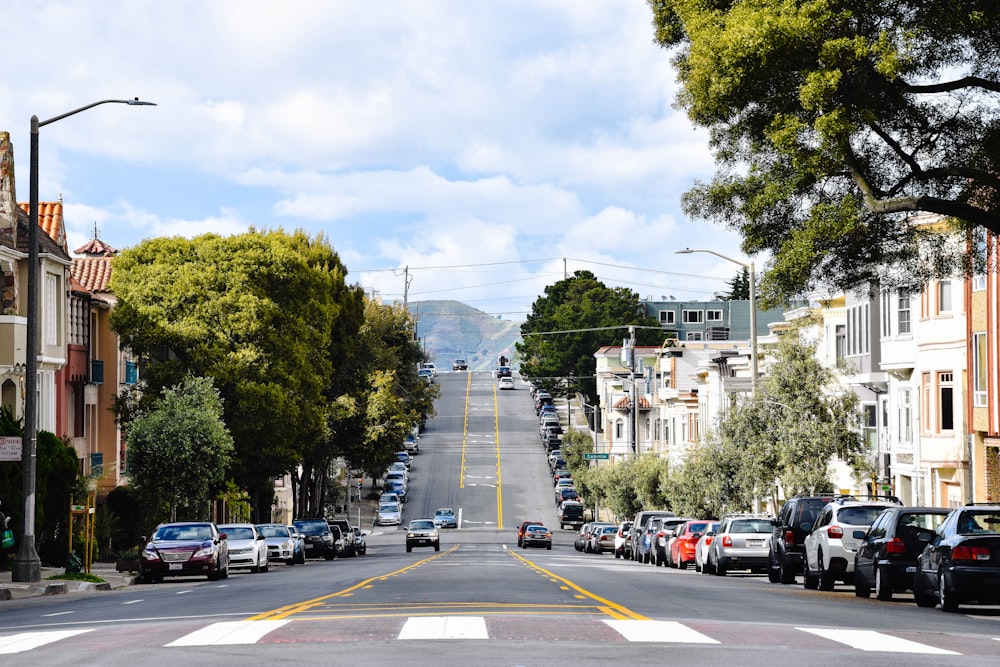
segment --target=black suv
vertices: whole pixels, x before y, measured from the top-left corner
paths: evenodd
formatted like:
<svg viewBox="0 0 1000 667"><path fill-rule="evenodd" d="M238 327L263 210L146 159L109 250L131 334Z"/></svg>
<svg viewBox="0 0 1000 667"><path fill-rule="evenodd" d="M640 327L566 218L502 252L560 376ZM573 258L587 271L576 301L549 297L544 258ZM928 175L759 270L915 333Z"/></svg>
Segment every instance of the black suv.
<svg viewBox="0 0 1000 667"><path fill-rule="evenodd" d="M584 524L584 506L580 501L566 500L559 506L558 515L561 530L569 526L578 529Z"/></svg>
<svg viewBox="0 0 1000 667"><path fill-rule="evenodd" d="M772 520L773 527L769 553L768 572L769 581L773 583L791 584L795 582L795 577L803 571L805 537L810 531L823 506L833 501L837 496L831 494L816 496L797 496L786 500L777 518Z"/></svg>
<svg viewBox="0 0 1000 667"><path fill-rule="evenodd" d="M346 543L337 554L339 557L356 556L354 537L354 531L350 520L345 518L341 519L333 518L335 519L327 519L327 523L331 528L337 526L341 533L346 538Z"/></svg>
<svg viewBox="0 0 1000 667"><path fill-rule="evenodd" d="M304 536L305 557L322 557L327 560L332 560L337 554L337 546L332 532L325 519L315 518L313 519L298 519L293 521L294 526Z"/></svg>

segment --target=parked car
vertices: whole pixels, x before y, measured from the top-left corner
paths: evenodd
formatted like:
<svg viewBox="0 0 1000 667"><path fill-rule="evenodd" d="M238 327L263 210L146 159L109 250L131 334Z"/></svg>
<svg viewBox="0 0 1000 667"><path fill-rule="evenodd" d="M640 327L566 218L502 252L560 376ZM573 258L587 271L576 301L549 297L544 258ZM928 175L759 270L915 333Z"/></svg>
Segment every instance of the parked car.
<svg viewBox="0 0 1000 667"><path fill-rule="evenodd" d="M430 371L431 375L436 377L437 373L435 364L430 362L425 362L420 364L420 371Z"/></svg>
<svg viewBox="0 0 1000 667"><path fill-rule="evenodd" d="M631 521L626 521L619 524L619 526L615 536L614 547L614 554L616 559L619 558L626 557L625 552L625 548L628 532L631 527Z"/></svg>
<svg viewBox="0 0 1000 667"><path fill-rule="evenodd" d="M393 502L380 502L376 514L374 521L374 525L400 525L402 519L401 504Z"/></svg>
<svg viewBox="0 0 1000 667"><path fill-rule="evenodd" d="M418 372L418 377L430 384L434 384L434 374L432 370L428 369L419 369Z"/></svg>
<svg viewBox="0 0 1000 667"><path fill-rule="evenodd" d="M314 518L310 519L296 519L292 523L304 537L305 543L305 557L321 557L327 560L332 560L336 555L336 547L333 534L325 519Z"/></svg>
<svg viewBox="0 0 1000 667"><path fill-rule="evenodd" d="M379 503L401 503L402 501L399 496L399 495L393 492L385 492L380 495Z"/></svg>
<svg viewBox="0 0 1000 667"><path fill-rule="evenodd" d="M300 556L304 562L304 552L298 540L291 532L286 525L274 523L257 525L258 530L263 537L266 546L268 560L281 561L288 565L293 565L299 562Z"/></svg>
<svg viewBox="0 0 1000 667"><path fill-rule="evenodd" d="M406 551L411 552L413 547L419 547L424 546L433 547L435 551L440 551L440 535L437 528L434 524L433 519L415 519L410 521L407 529L406 542Z"/></svg>
<svg viewBox="0 0 1000 667"><path fill-rule="evenodd" d="M596 521L590 523L588 528L583 537L583 547L582 551L586 553L593 553L592 548L595 534L597 533L605 527L612 525L605 522Z"/></svg>
<svg viewBox="0 0 1000 667"><path fill-rule="evenodd" d="M561 468L557 469L553 472L553 486L558 485L562 481L567 480L572 481L572 475L569 469Z"/></svg>
<svg viewBox="0 0 1000 667"><path fill-rule="evenodd" d="M404 440L404 450L411 456L418 454L420 452L418 443L419 437L414 434L410 434Z"/></svg>
<svg viewBox="0 0 1000 667"><path fill-rule="evenodd" d="M592 553L600 554L613 552L615 548L614 543L618 530L618 526L610 524L604 524L596 528L591 530L588 547L585 551Z"/></svg>
<svg viewBox="0 0 1000 667"><path fill-rule="evenodd" d="M706 520L689 520L677 527L674 532L674 538L670 543L670 552L669 562L673 568L686 569L688 565L695 563L695 548L699 539L711 526L713 522Z"/></svg>
<svg viewBox="0 0 1000 667"><path fill-rule="evenodd" d="M525 532L528 526L532 525L541 524L541 521L533 520L523 520L518 528L517 539L517 546L522 548L523 544L523 540Z"/></svg>
<svg viewBox="0 0 1000 667"><path fill-rule="evenodd" d="M354 533L353 526L348 518L344 518L327 519L328 525L338 527L343 537L341 548L338 552L338 556L342 557L355 556L356 552L354 546Z"/></svg>
<svg viewBox="0 0 1000 667"><path fill-rule="evenodd" d="M568 526L574 528L578 528L582 526L584 522L584 507L581 502L574 500L566 500L561 503L557 512L561 530Z"/></svg>
<svg viewBox="0 0 1000 667"><path fill-rule="evenodd" d="M591 524L592 523L583 523L580 527L577 532L574 542L574 547L576 551L584 551L587 542L587 538Z"/></svg>
<svg viewBox="0 0 1000 667"><path fill-rule="evenodd" d="M714 523L715 528L711 528L702 535L697 544L695 550L695 571L705 574L711 573L706 568L708 551L714 539L715 533L718 529L719 525Z"/></svg>
<svg viewBox="0 0 1000 667"><path fill-rule="evenodd" d="M630 539L628 540L631 544L632 559L637 561L641 558L639 549L642 538L642 533L645 531L646 525L651 518L655 516L664 517L666 516L671 517L676 516L673 512L661 510L645 510L637 513L633 520L629 535Z"/></svg>
<svg viewBox="0 0 1000 667"><path fill-rule="evenodd" d="M403 481L396 479L390 479L385 481L383 488L384 492L395 494L399 500L403 503L407 502L408 498L407 493L407 485Z"/></svg>
<svg viewBox="0 0 1000 667"><path fill-rule="evenodd" d="M638 535L636 546L637 561L644 564L655 563L655 555L657 536L660 532L660 525L665 517L663 516L654 516L649 518L646 524Z"/></svg>
<svg viewBox="0 0 1000 667"><path fill-rule="evenodd" d="M515 390L516 388L514 381L512 377L507 376L505 377L500 377L498 381L498 390Z"/></svg>
<svg viewBox="0 0 1000 667"><path fill-rule="evenodd" d="M544 547L550 551L552 548L552 535L550 530L542 524L532 524L527 526L524 535L521 546L526 549L533 546Z"/></svg>
<svg viewBox="0 0 1000 667"><path fill-rule="evenodd" d="M763 573L767 571L772 529L771 516L762 514L739 514L725 517L717 529L708 550L706 572L722 576L733 570L746 570Z"/></svg>
<svg viewBox="0 0 1000 667"><path fill-rule="evenodd" d="M853 535L856 530L866 530L885 507L902 504L895 499L860 501L852 497L837 498L824 506L817 517L812 529L806 536L804 542L804 587L808 589L832 590L837 580L853 585L854 555L860 541Z"/></svg>
<svg viewBox="0 0 1000 667"><path fill-rule="evenodd" d="M456 359L453 363L452 367L454 371L468 371L468 362L464 359Z"/></svg>
<svg viewBox="0 0 1000 667"><path fill-rule="evenodd" d="M557 507L564 501L569 500L580 500L579 492L573 487L560 487L556 489L555 498L555 503Z"/></svg>
<svg viewBox="0 0 1000 667"><path fill-rule="evenodd" d="M305 563L305 536L292 524L287 524L287 528L291 537L296 542L296 547L293 558L294 563L303 564Z"/></svg>
<svg viewBox="0 0 1000 667"><path fill-rule="evenodd" d="M455 512L452 508L440 508L435 511L433 519L436 526L440 528L445 528L458 529L458 521Z"/></svg>
<svg viewBox="0 0 1000 667"><path fill-rule="evenodd" d="M143 583L153 583L169 576L206 576L210 581L227 578L229 560L227 538L212 522L178 522L160 524L146 543L140 555L139 578Z"/></svg>
<svg viewBox="0 0 1000 667"><path fill-rule="evenodd" d="M834 495L810 496L799 495L786 500L779 513L777 518L772 521L772 536L770 542L768 580L773 583L792 584L802 571L805 535L812 529L813 523L824 505L834 500Z"/></svg>
<svg viewBox="0 0 1000 667"><path fill-rule="evenodd" d="M693 519L681 517L663 517L655 519L658 525L653 534L651 561L656 566L663 566L676 567L672 547L679 531L685 523Z"/></svg>
<svg viewBox="0 0 1000 667"><path fill-rule="evenodd" d="M496 372L497 378L510 377L512 376L512 369L508 366L499 366Z"/></svg>
<svg viewBox="0 0 1000 667"><path fill-rule="evenodd" d="M879 600L891 600L894 592L912 590L918 557L924 548L933 538L936 530L951 510L943 508L925 507L893 507L884 509L867 531L856 530L854 536L860 540L855 556L854 577L855 594L859 597L868 598L873 588Z"/></svg>
<svg viewBox="0 0 1000 667"><path fill-rule="evenodd" d="M937 528L934 536L919 555L913 584L914 598L917 606L932 607L939 603L943 611L956 611L961 604L1000 605L1000 505L968 505L952 511Z"/></svg>
<svg viewBox="0 0 1000 667"><path fill-rule="evenodd" d="M264 535L252 523L236 523L217 526L219 531L226 535L227 544L229 555L229 567L234 569L239 568L248 568L253 573L267 572L269 568L267 546Z"/></svg>
<svg viewBox="0 0 1000 667"><path fill-rule="evenodd" d="M396 452L396 456L397 462L403 463L406 466L407 470L412 470L413 461L413 457L404 449Z"/></svg>
<svg viewBox="0 0 1000 667"><path fill-rule="evenodd" d="M359 527L355 526L351 529L354 535L354 553L357 555L365 555L367 550L365 535L366 535Z"/></svg>

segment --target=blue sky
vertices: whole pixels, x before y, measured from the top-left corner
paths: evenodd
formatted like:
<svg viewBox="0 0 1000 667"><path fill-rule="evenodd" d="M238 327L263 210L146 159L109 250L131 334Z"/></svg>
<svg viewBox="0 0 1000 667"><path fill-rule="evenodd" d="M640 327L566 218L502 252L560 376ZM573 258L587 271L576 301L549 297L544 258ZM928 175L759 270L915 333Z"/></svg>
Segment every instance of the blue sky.
<svg viewBox="0 0 1000 667"><path fill-rule="evenodd" d="M651 13L644 0L550 0L489 2L419 0L262 2L255 0L68 0L4 3L4 72L0 80L0 128L12 133L18 200L28 201L29 121L33 114L44 120L100 99L138 98L158 103L157 108L104 105L40 129L40 199L48 202L62 196L71 251L95 234L120 249L157 236L240 233L250 227L297 229L326 236L349 270L348 280L390 301L403 298L403 267L409 267L409 300L454 299L508 319L522 319L546 286L579 269L590 270L609 286L626 286L650 298L707 299L724 288L739 267L710 255L673 255L678 248L702 246L742 260L738 236L712 223L685 219L679 197L696 180L708 180L714 170L706 134L673 107L676 85L669 54L652 43Z"/></svg>

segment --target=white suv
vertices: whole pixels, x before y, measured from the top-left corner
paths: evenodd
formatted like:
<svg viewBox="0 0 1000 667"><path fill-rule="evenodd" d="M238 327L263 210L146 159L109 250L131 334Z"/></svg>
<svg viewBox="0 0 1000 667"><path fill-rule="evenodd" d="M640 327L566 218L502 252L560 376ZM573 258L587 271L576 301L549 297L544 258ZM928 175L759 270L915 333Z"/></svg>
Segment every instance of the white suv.
<svg viewBox="0 0 1000 667"><path fill-rule="evenodd" d="M841 496L823 506L804 542L804 587L808 589L833 590L835 582L839 580L849 584L853 583L855 555L860 541L853 536L854 530L866 530L886 507L902 505L897 498L885 496L874 497L870 500L859 500L852 496Z"/></svg>

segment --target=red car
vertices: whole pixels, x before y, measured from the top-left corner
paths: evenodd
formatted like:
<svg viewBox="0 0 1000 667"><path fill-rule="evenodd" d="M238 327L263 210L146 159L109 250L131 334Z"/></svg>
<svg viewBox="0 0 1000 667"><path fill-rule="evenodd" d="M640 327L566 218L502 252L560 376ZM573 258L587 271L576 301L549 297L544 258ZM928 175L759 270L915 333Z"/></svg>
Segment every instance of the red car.
<svg viewBox="0 0 1000 667"><path fill-rule="evenodd" d="M148 583L157 582L168 576L206 576L210 581L228 577L229 558L227 536L219 531L213 522L180 522L160 524L141 552L139 574L141 582Z"/></svg>
<svg viewBox="0 0 1000 667"><path fill-rule="evenodd" d="M695 562L697 543L704 532L710 528L712 522L707 520L691 520L685 522L670 545L671 553L669 560L670 566L686 569L687 565Z"/></svg>

